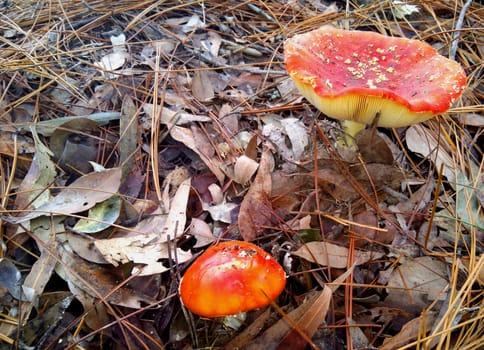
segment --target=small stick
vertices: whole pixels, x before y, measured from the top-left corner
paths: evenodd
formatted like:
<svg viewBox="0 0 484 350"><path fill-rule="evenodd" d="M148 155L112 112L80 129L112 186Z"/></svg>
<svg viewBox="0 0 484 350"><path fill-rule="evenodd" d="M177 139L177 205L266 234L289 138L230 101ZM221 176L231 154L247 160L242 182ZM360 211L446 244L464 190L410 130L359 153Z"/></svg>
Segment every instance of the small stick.
<svg viewBox="0 0 484 350"><path fill-rule="evenodd" d="M274 18L260 8L253 4L249 3L246 5L253 11L257 14L261 15L268 20L272 22L276 22Z"/></svg>
<svg viewBox="0 0 484 350"><path fill-rule="evenodd" d="M461 33L460 31L462 28L465 15L466 12L472 2L472 0L467 0L463 6L459 15L458 20L456 24L455 29L453 40L450 51L449 58L453 60L455 60L459 39Z"/></svg>

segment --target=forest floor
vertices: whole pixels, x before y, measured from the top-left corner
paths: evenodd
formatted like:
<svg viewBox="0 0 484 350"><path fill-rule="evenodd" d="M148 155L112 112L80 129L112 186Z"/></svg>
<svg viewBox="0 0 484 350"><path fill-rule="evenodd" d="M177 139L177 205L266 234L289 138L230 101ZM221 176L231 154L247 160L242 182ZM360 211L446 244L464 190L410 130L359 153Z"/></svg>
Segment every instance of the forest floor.
<svg viewBox="0 0 484 350"><path fill-rule="evenodd" d="M174 1L65 1L3 1L0 19L0 205L0 349L475 349L482 348L484 331L483 288L484 283L483 62L484 9L479 1L326 1L322 0ZM422 123L396 129L368 128L356 136L356 145L346 146L340 124L321 113L303 98L284 68L284 40L325 25L422 40L462 65L467 75L467 86L448 112ZM288 280L282 294L268 306L233 317L207 318L190 313L179 300L178 285L188 266L210 246L221 240L249 240L271 254L284 268Z"/></svg>

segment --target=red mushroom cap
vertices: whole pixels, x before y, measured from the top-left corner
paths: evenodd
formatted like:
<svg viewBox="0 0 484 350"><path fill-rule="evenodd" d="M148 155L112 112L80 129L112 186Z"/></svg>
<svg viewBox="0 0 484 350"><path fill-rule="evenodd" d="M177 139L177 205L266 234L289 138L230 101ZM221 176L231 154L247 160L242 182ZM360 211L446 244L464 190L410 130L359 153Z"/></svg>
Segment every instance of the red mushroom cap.
<svg viewBox="0 0 484 350"><path fill-rule="evenodd" d="M385 127L400 127L423 121L437 114L445 112L461 94L466 83L466 77L463 69L458 63L442 56L431 46L423 42L409 39L389 37L373 32L321 28L304 34L295 36L285 41L285 57L286 69L303 95L322 112L333 118L352 121L364 124L372 124L378 114L377 126Z"/></svg>
<svg viewBox="0 0 484 350"><path fill-rule="evenodd" d="M242 241L228 241L208 248L186 271L180 283L180 294L183 304L193 313L206 317L219 317L232 315L266 306L273 300L277 298L284 288L286 281L284 270L269 254L254 244Z"/></svg>

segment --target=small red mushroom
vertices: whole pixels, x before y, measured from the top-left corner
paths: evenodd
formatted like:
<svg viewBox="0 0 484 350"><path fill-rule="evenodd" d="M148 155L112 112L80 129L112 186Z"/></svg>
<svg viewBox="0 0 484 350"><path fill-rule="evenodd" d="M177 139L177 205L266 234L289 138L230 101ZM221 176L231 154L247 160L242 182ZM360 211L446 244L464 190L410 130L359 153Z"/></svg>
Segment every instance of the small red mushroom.
<svg viewBox="0 0 484 350"><path fill-rule="evenodd" d="M447 111L461 94L466 84L466 76L462 67L456 62L442 56L433 48L425 42L410 39L389 37L374 32L341 30L332 28L321 28L304 34L297 35L287 40L284 44L286 69L300 91L313 105L329 117L342 120L349 134L353 136L363 128L374 123L382 127L401 127L424 121L436 115Z"/></svg>
<svg viewBox="0 0 484 350"><path fill-rule="evenodd" d="M186 271L181 281L179 290L182 302L187 309L200 316L212 318L232 315L266 306L278 297L285 287L286 279L284 270L274 259L271 255L252 243L241 241L228 241L220 243L209 248L201 255L195 261Z"/></svg>

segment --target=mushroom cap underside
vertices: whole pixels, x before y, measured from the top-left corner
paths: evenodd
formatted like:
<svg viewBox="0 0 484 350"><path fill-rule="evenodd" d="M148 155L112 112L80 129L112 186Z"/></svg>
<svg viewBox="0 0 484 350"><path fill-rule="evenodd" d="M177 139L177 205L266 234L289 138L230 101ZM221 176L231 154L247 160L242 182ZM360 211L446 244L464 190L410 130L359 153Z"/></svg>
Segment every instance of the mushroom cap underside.
<svg viewBox="0 0 484 350"><path fill-rule="evenodd" d="M375 111L379 114L378 126L394 127L407 125L427 119L436 114L445 112L461 94L466 82L466 77L463 69L458 63L442 56L431 46L423 42L409 39L389 37L377 33L361 31L351 31L335 29L319 29L288 39L285 44L285 55L286 69L303 95L318 108L331 117L339 119L353 120L369 124L375 118ZM405 120L394 121L398 118L409 118ZM336 106L326 106L336 101ZM344 103L349 103L345 108Z"/></svg>

